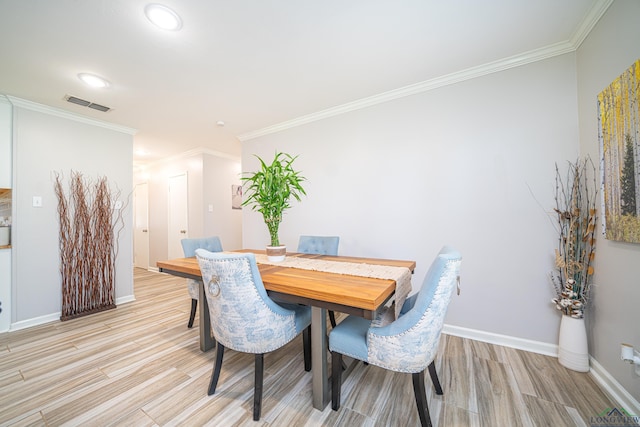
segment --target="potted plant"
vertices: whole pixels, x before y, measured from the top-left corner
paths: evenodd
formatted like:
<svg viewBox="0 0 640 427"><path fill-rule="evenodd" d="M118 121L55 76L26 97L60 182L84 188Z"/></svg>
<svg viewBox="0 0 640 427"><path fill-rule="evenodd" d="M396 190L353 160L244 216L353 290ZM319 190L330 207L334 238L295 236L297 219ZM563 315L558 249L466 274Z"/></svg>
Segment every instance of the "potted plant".
<svg viewBox="0 0 640 427"><path fill-rule="evenodd" d="M244 193L246 197L242 205L250 206L253 210L261 213L270 235L270 244L267 248L267 254L270 261L280 261L284 259L286 254L286 247L280 244L278 232L284 211L291 207L289 202L292 197L299 201L301 200L301 195L307 195L301 183L306 180L300 173L293 168L293 163L297 157L293 157L287 153L277 152L271 164L267 165L264 160L256 156L260 162L260 170L242 178L246 187Z"/></svg>
<svg viewBox="0 0 640 427"><path fill-rule="evenodd" d="M597 190L595 168L589 157L574 163L569 162L567 174L564 180L556 164L555 214L558 237L558 246L555 252L555 271L550 275L556 294L553 302L558 310L563 314L560 327L558 360L561 364L573 370L584 372L589 371L589 363L584 313L589 301L591 282L594 271L593 262L595 255L595 233L597 216L596 205Z"/></svg>

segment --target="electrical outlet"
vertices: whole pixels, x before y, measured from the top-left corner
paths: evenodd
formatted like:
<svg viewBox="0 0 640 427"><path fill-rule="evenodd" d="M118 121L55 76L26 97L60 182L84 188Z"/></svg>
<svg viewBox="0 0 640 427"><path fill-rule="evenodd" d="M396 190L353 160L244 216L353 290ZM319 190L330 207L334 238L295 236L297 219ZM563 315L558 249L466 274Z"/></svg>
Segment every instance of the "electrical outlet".
<svg viewBox="0 0 640 427"><path fill-rule="evenodd" d="M40 196L33 196L32 203L33 207L42 207L42 197Z"/></svg>
<svg viewBox="0 0 640 427"><path fill-rule="evenodd" d="M118 210L122 208L122 201L118 201L120 200L116 201L114 205L114 209Z"/></svg>

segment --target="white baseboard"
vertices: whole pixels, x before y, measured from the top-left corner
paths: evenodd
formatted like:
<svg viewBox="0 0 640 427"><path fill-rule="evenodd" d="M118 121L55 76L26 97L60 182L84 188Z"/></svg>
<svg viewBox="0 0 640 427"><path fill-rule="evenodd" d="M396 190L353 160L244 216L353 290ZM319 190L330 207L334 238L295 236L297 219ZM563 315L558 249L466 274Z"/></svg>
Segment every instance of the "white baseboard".
<svg viewBox="0 0 640 427"><path fill-rule="evenodd" d="M599 385L623 408L632 414L640 415L640 403L609 374L599 362L591 357L590 360L590 373Z"/></svg>
<svg viewBox="0 0 640 427"><path fill-rule="evenodd" d="M504 335L461 327L448 325L444 324L443 333L447 334L503 346L532 352L545 355L557 357L558 353L558 346L556 345Z"/></svg>
<svg viewBox="0 0 640 427"><path fill-rule="evenodd" d="M62 312L58 312L38 317L16 322L11 324L9 332L14 331L25 329L31 327L37 326L56 321L60 321L61 313Z"/></svg>
<svg viewBox="0 0 640 427"><path fill-rule="evenodd" d="M557 357L558 353L558 345L529 340L477 330L444 324L443 333L449 335L461 337L531 352L550 356ZM590 373L594 379L607 394L624 409L633 414L640 414L640 403L612 376L608 373L600 363L592 357L590 357Z"/></svg>
<svg viewBox="0 0 640 427"><path fill-rule="evenodd" d="M61 312L58 312L50 314L13 323L10 327L9 332L14 331L25 329L31 327L37 326L56 321L60 321ZM116 299L116 306L134 301L135 301L135 295L130 295L122 297Z"/></svg>
<svg viewBox="0 0 640 427"><path fill-rule="evenodd" d="M122 297L116 299L116 305L119 305L135 301L136 299L134 295L130 295Z"/></svg>

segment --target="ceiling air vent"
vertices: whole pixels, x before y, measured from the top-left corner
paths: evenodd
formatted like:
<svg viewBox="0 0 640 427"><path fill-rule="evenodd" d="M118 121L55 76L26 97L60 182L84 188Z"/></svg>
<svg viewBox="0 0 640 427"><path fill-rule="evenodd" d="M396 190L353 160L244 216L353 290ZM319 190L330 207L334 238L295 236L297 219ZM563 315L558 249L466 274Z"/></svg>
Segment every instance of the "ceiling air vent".
<svg viewBox="0 0 640 427"><path fill-rule="evenodd" d="M111 108L98 104L79 98L70 95L66 95L65 98L68 102L83 106L104 112L107 112L111 110Z"/></svg>

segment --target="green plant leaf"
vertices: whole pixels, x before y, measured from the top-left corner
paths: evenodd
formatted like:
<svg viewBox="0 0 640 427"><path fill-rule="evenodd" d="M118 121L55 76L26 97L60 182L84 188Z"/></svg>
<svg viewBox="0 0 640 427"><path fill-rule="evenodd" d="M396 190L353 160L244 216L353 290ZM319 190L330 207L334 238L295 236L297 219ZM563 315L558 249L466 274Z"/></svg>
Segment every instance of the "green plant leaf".
<svg viewBox="0 0 640 427"><path fill-rule="evenodd" d="M243 206L249 206L253 210L261 213L270 233L272 246L279 246L278 230L284 211L291 207L289 202L292 197L301 202L301 195L307 195L301 183L307 180L300 173L293 168L293 163L297 158L286 153L276 152L272 163L268 165L262 158L256 156L261 164L259 170L241 178L245 185Z"/></svg>

